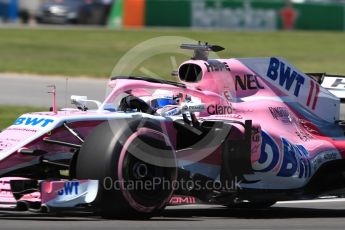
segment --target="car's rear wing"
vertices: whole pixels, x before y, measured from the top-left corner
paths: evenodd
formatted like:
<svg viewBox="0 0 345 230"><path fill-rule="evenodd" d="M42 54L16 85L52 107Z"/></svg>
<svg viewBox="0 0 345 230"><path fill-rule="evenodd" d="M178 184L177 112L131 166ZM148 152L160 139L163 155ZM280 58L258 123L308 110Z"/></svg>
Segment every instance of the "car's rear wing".
<svg viewBox="0 0 345 230"><path fill-rule="evenodd" d="M317 81L322 87L326 89L341 100L341 102L345 103L345 76L341 75L336 75L324 73L307 73L305 74Z"/></svg>

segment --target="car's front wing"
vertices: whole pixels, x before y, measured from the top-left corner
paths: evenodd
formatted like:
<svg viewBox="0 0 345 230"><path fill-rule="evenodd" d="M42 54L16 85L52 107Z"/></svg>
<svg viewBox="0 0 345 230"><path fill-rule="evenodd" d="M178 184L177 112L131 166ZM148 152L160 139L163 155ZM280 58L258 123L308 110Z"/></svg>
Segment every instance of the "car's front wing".
<svg viewBox="0 0 345 230"><path fill-rule="evenodd" d="M99 184L98 180L70 180L48 181L35 181L24 178L12 177L10 178L0 178L0 209L15 209L19 210L38 209L44 212L69 210L78 209L78 210L82 209L89 210L96 209L96 200L98 193ZM201 201L191 196L182 196L174 195L170 200L169 205L183 205L200 203ZM36 188L32 187L36 184Z"/></svg>

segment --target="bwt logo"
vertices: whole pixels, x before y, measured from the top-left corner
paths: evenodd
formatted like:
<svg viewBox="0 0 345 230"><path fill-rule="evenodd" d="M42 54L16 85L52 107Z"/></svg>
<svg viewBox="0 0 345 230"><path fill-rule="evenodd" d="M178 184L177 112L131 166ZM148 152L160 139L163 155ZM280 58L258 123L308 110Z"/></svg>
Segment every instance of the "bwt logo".
<svg viewBox="0 0 345 230"><path fill-rule="evenodd" d="M311 176L311 164L308 158L309 154L307 150L301 145L294 145L285 139L281 137L282 151L279 150L279 146L271 136L264 132L262 132L262 137L261 154L259 160L256 162L255 171L259 172L263 172L274 171L277 169L276 176L283 177L293 177L294 175L298 175L298 178L307 178Z"/></svg>
<svg viewBox="0 0 345 230"><path fill-rule="evenodd" d="M292 89L295 96L298 97L301 85L303 85L305 81L304 77L293 70L289 66L285 66L285 63L284 63L278 60L280 59L275 58L271 58L267 73L267 76L271 79L275 81L278 81L279 85L283 87L287 90L290 91L292 86L294 82L296 82L295 87L296 88Z"/></svg>
<svg viewBox="0 0 345 230"><path fill-rule="evenodd" d="M55 121L51 119L39 118L21 117L15 121L13 125L19 125L34 126L38 126L45 127L49 124L54 122Z"/></svg>
<svg viewBox="0 0 345 230"><path fill-rule="evenodd" d="M58 195L60 196L67 195L78 195L79 193L79 191L78 191L80 183L78 181L75 181L71 182L65 182L64 184L64 188L58 191Z"/></svg>

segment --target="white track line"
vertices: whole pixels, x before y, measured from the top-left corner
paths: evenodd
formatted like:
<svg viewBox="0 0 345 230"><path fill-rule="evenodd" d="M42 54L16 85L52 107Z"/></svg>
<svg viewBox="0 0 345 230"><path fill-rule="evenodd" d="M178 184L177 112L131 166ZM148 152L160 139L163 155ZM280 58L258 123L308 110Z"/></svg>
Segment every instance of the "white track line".
<svg viewBox="0 0 345 230"><path fill-rule="evenodd" d="M345 198L336 198L332 199L321 199L309 200L305 200L289 201L285 201L277 202L277 204L290 204L307 203L319 203L336 202L345 202Z"/></svg>

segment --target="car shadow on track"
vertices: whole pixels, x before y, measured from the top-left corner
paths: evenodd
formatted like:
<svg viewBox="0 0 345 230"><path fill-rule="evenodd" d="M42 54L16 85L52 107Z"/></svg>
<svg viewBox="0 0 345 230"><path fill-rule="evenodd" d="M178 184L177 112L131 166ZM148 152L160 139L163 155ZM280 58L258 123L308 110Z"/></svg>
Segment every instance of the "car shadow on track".
<svg viewBox="0 0 345 230"><path fill-rule="evenodd" d="M232 209L219 207L215 208L199 208L201 209L184 207L185 208L168 209L163 211L160 216L152 218L151 220L158 221L197 221L206 218L224 218L247 219L277 219L300 218L345 218L345 210L326 209L304 208L276 207L265 209ZM100 221L105 220L100 217L92 213L82 212L74 213L76 212L52 213L47 214L34 212L17 212L0 210L0 220L22 220L57 221Z"/></svg>
<svg viewBox="0 0 345 230"><path fill-rule="evenodd" d="M181 209L165 210L162 216L170 218L174 218L181 217L179 218L198 217L211 217L247 219L273 219L296 218L334 218L345 217L345 210L327 209L306 208L284 207L273 207L265 209L232 209L228 208L200 209Z"/></svg>

